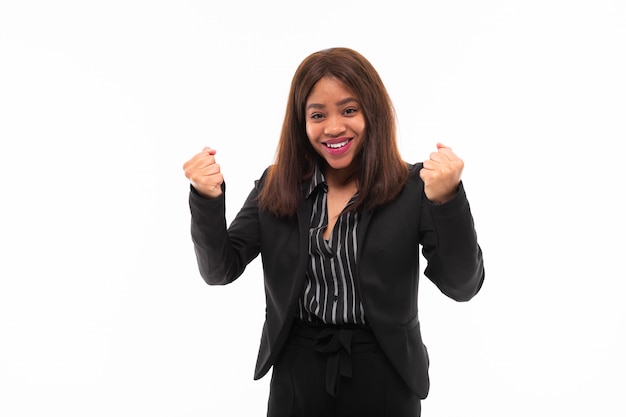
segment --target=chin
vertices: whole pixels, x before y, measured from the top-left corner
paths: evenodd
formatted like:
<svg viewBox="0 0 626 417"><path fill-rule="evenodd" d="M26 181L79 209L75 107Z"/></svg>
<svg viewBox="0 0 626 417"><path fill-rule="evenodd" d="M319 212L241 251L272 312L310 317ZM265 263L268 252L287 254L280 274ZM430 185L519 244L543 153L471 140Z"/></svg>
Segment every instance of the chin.
<svg viewBox="0 0 626 417"><path fill-rule="evenodd" d="M343 170L350 169L354 167L354 160L344 161L340 161L326 160L326 163L329 168L335 170Z"/></svg>

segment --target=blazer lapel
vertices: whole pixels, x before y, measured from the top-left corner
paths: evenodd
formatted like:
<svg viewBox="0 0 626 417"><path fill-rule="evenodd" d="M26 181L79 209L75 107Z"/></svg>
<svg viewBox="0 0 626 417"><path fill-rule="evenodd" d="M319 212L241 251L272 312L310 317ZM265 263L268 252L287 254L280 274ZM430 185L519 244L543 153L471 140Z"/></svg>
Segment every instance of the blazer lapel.
<svg viewBox="0 0 626 417"><path fill-rule="evenodd" d="M294 287L294 294L292 294L292 303L295 298L295 302L296 306L299 298L305 282L304 278L309 255L309 238L310 220L313 204L312 199L305 199L298 209L296 214L298 227L299 257L295 265L296 277L303 277L295 281L300 284Z"/></svg>
<svg viewBox="0 0 626 417"><path fill-rule="evenodd" d="M360 213L360 217L358 222L357 239L358 248L363 248L363 245L368 225L370 220L372 216L372 210L363 209ZM362 251L358 250L357 258L360 258Z"/></svg>

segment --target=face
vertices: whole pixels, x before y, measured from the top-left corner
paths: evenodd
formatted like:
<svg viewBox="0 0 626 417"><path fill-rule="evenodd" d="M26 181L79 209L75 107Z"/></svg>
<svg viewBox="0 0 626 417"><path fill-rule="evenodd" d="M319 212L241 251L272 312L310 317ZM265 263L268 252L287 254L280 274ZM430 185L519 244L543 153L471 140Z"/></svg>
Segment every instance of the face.
<svg viewBox="0 0 626 417"><path fill-rule="evenodd" d="M324 175L328 176L352 173L358 163L356 157L364 141L366 126L365 120L360 103L355 93L336 78L324 77L317 82L308 97L305 108L306 114L306 130L309 141L318 154L326 161L328 166Z"/></svg>

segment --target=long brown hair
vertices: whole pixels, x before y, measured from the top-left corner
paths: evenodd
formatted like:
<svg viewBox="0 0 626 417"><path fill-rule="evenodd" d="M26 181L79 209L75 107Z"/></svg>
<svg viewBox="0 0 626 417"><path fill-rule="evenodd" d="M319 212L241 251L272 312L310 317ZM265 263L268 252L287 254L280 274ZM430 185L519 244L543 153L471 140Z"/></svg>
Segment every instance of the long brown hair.
<svg viewBox="0 0 626 417"><path fill-rule="evenodd" d="M322 160L310 144L306 132L305 106L307 99L315 84L325 76L335 77L355 92L361 104L366 124L366 138L358 155L359 169L357 173L358 197L350 209L357 210L362 207L371 209L392 201L400 192L407 180L408 169L399 152L396 137L396 115L390 98L380 76L368 60L356 51L346 48L333 48L313 53L303 60L297 69L292 80L283 124L274 163L270 169L264 186L259 195L259 207L281 217L294 215L304 196L303 189L313 175L315 167Z"/></svg>

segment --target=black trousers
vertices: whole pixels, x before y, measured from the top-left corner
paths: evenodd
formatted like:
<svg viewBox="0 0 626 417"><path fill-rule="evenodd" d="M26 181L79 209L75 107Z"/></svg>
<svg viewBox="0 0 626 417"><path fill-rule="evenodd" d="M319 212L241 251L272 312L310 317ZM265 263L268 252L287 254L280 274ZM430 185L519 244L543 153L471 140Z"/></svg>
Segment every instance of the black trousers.
<svg viewBox="0 0 626 417"><path fill-rule="evenodd" d="M383 353L370 329L365 326L337 326L313 325L297 321L277 362L273 368L267 417L420 417L421 407L419 398L411 392Z"/></svg>

